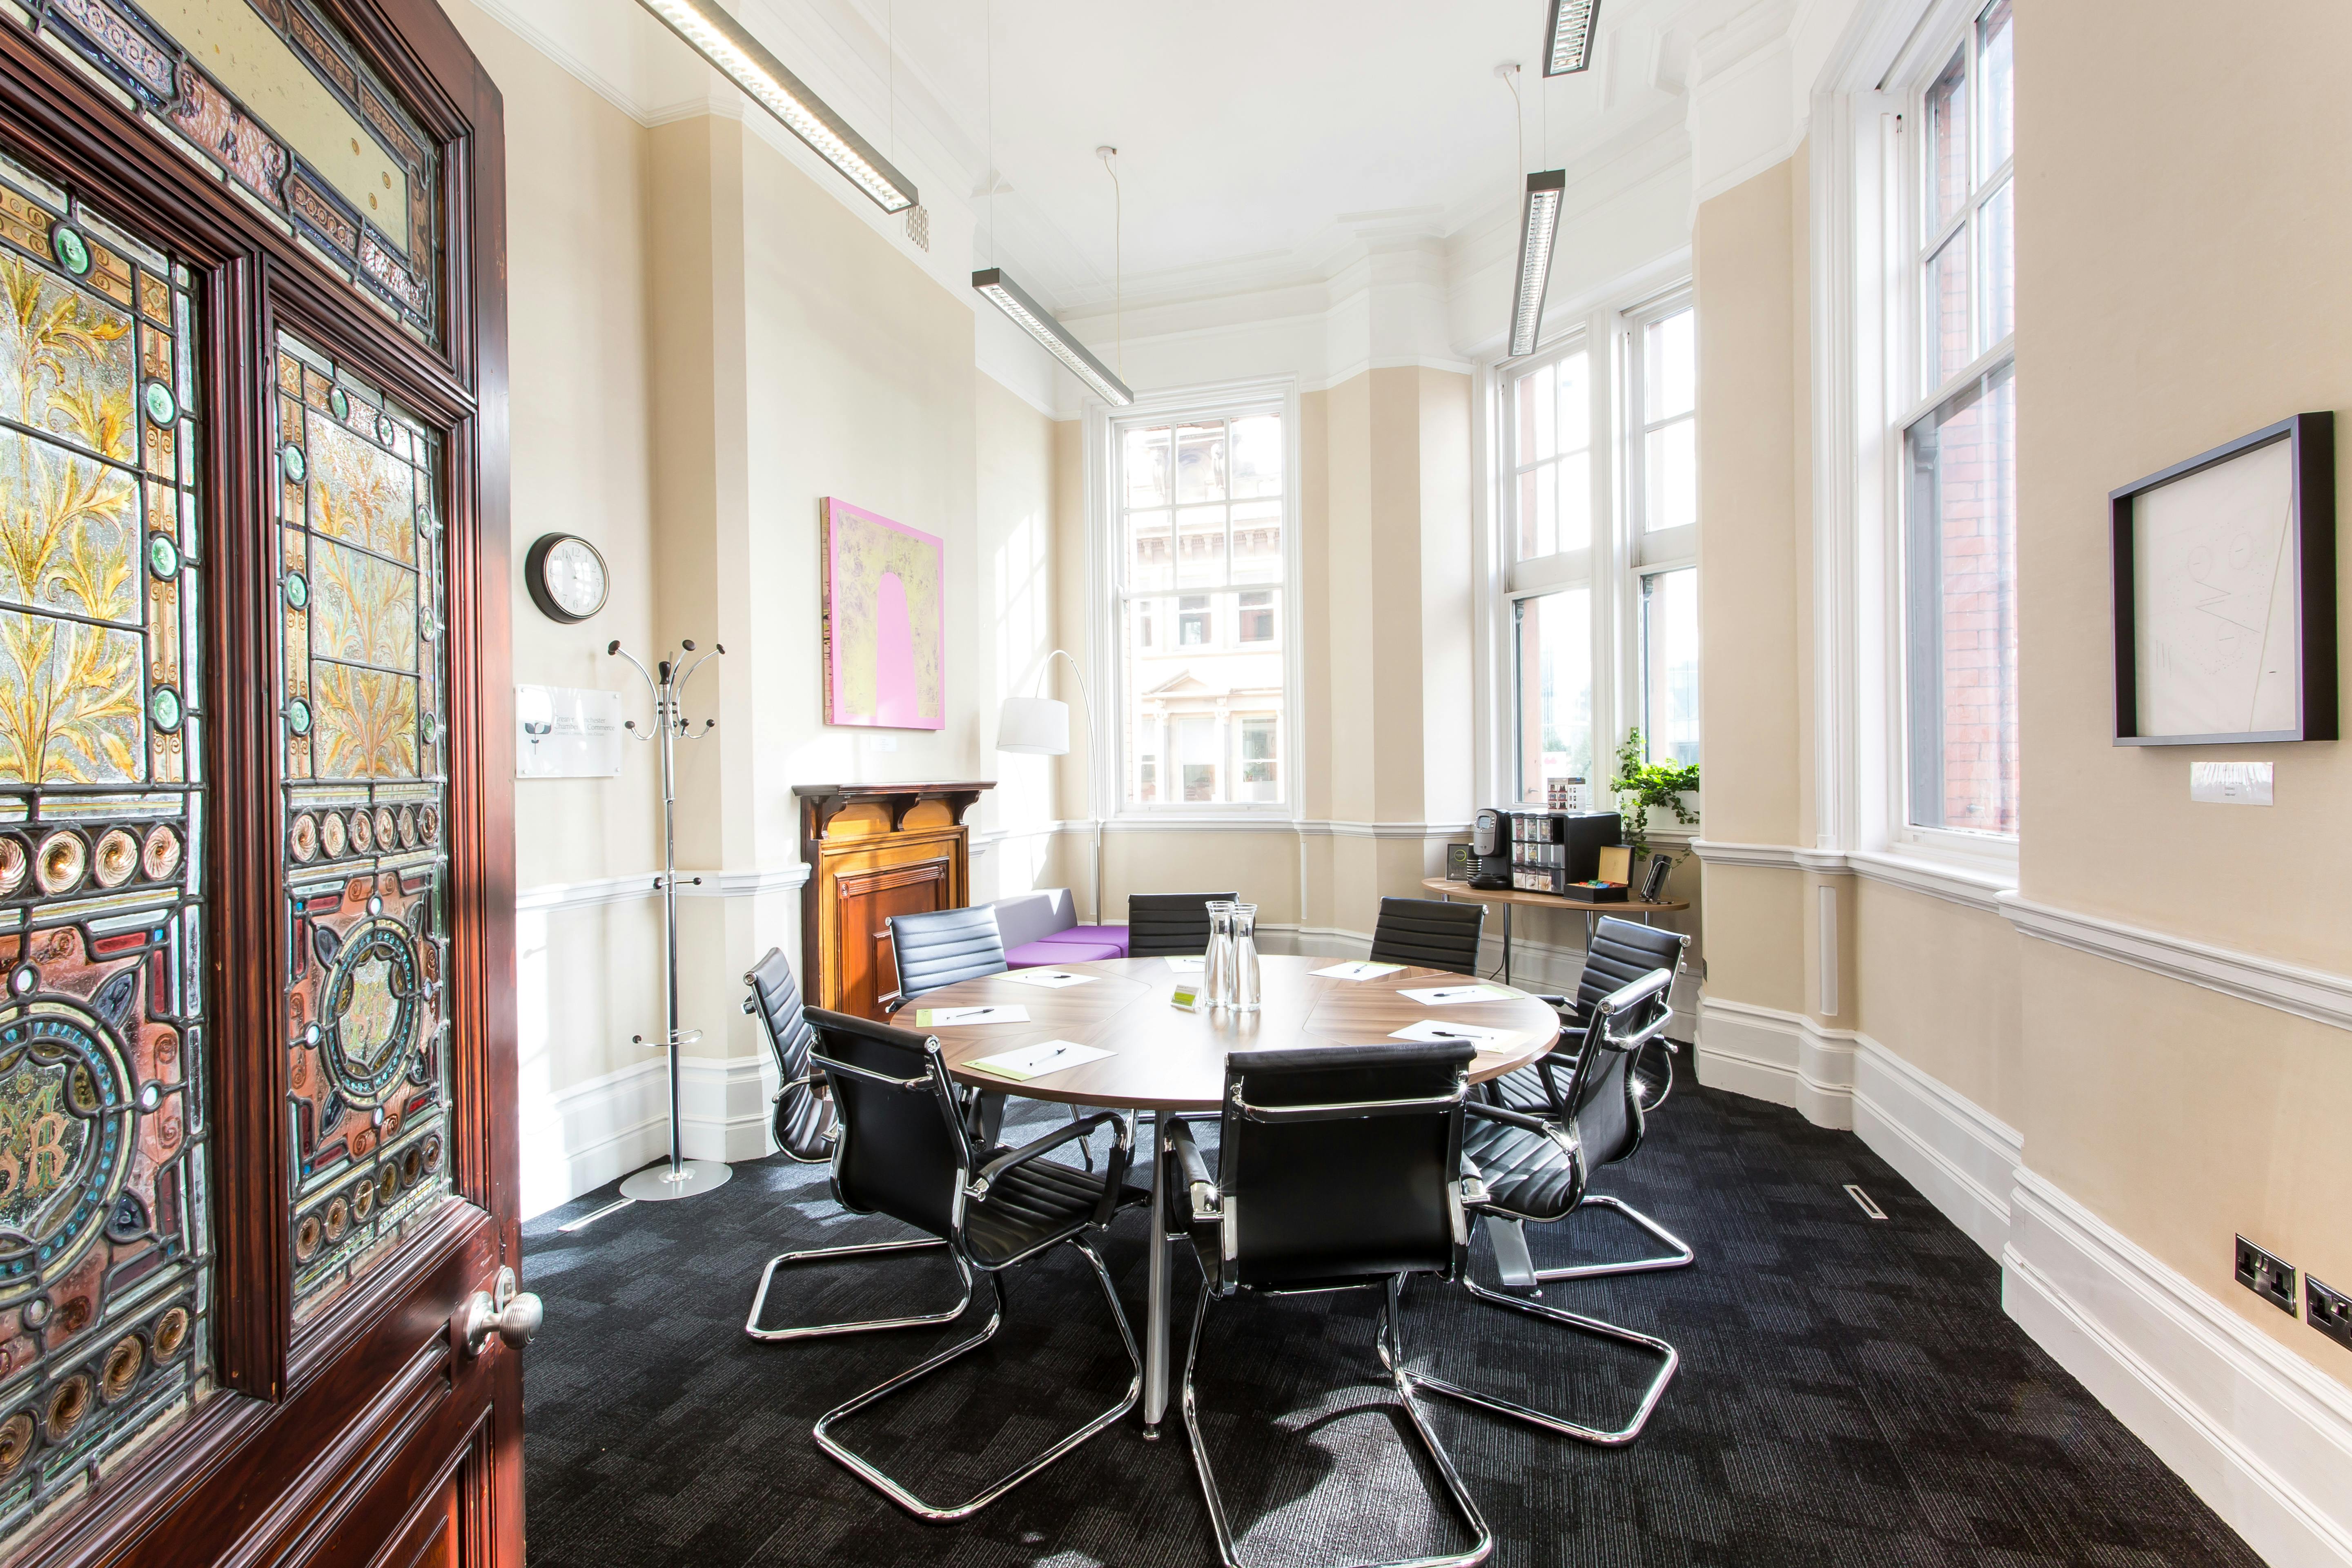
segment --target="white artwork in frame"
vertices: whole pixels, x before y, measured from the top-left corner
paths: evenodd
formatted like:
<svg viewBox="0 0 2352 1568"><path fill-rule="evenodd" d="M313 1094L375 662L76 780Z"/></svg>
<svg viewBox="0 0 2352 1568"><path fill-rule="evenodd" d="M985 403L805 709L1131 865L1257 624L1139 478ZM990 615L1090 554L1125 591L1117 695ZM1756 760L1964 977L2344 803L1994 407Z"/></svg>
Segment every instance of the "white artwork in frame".
<svg viewBox="0 0 2352 1568"><path fill-rule="evenodd" d="M2292 441L2283 437L2147 491L2133 499L2133 551L2138 733L2147 739L2286 731L2297 727L2298 592Z"/></svg>
<svg viewBox="0 0 2352 1568"><path fill-rule="evenodd" d="M2110 492L2114 609L2115 742L2119 745L2203 745L2336 740L2338 734L2335 419L2332 410L2297 414Z"/></svg>

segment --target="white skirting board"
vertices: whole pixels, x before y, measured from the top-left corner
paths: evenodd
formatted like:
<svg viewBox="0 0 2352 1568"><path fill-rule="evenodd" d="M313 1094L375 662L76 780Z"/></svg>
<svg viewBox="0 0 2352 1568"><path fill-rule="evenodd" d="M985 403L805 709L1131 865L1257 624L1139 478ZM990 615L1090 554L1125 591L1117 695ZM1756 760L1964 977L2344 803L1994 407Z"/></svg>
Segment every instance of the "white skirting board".
<svg viewBox="0 0 2352 1568"><path fill-rule="evenodd" d="M650 1053L646 1061L556 1093L538 1108L525 1106L520 1127L524 1218L531 1217L667 1156L668 1149L667 1070L661 1056ZM772 1099L779 1075L772 1060L761 1055L730 1058L685 1058L680 1079L681 1143L686 1157L735 1162L761 1159L774 1151L771 1125Z"/></svg>
<svg viewBox="0 0 2352 1568"><path fill-rule="evenodd" d="M2179 1474L2274 1568L2344 1568L2352 1563L2352 1392L2283 1348L2032 1171L2020 1168L2012 1198L2011 1238L2003 1258L2003 1303L2010 1315Z"/></svg>
<svg viewBox="0 0 2352 1568"><path fill-rule="evenodd" d="M1698 1065L1702 1083L1798 1109L1818 1125L1849 1128L2001 1264L2004 1310L2190 1486L2274 1568L2352 1568L2352 1392L2267 1336L2025 1165L2021 1134L1866 1035L1827 1029L1799 1015L1710 998L1701 1002Z"/></svg>

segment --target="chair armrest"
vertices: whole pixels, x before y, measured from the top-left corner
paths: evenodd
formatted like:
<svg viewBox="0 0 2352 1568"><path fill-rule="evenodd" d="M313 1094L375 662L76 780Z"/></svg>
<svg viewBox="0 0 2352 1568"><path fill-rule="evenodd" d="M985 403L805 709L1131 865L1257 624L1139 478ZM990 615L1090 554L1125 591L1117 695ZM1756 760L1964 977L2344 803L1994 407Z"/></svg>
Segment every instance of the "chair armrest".
<svg viewBox="0 0 2352 1568"><path fill-rule="evenodd" d="M1465 1111L1468 1115L1513 1126L1531 1132L1547 1133L1553 1124L1543 1119L1501 1106L1473 1101L1465 1104Z"/></svg>
<svg viewBox="0 0 2352 1568"><path fill-rule="evenodd" d="M1046 1136L992 1159L982 1165L973 1181L974 1197L984 1196L988 1187L1006 1172L1064 1145L1084 1138L1106 1123L1118 1126L1118 1135L1106 1164L1102 1194L1097 1205L1095 1224L1107 1225L1114 1213L1130 1161L1133 1138L1132 1121L1125 1113L1104 1110L1082 1120L1074 1121Z"/></svg>
<svg viewBox="0 0 2352 1568"><path fill-rule="evenodd" d="M1171 1118L1162 1123L1161 1133L1170 1157L1176 1165L1191 1204L1191 1218L1196 1223L1213 1223L1220 1216L1221 1194L1186 1121Z"/></svg>

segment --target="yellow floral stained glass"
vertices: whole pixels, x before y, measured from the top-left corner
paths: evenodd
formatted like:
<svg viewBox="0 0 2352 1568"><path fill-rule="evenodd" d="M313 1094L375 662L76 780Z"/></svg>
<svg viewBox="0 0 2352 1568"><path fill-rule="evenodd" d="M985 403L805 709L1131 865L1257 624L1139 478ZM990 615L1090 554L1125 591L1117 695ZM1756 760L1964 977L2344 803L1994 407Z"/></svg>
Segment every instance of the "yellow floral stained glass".
<svg viewBox="0 0 2352 1568"><path fill-rule="evenodd" d="M321 658L408 670L416 668L418 602L417 574L324 538L313 556L311 634L313 652Z"/></svg>
<svg viewBox="0 0 2352 1568"><path fill-rule="evenodd" d="M327 1315L348 1285L379 1264L451 1194L444 1000L447 906L446 735L441 710L445 584L433 499L440 448L432 433L343 366L283 338L276 371L277 497L285 863L291 966L284 1002L294 1194L291 1243L296 1321Z"/></svg>
<svg viewBox="0 0 2352 1568"><path fill-rule="evenodd" d="M312 413L308 421L312 440L308 457L312 527L316 532L341 539L408 564L415 562L415 486L414 470L392 452L355 436L335 421Z"/></svg>
<svg viewBox="0 0 2352 1568"><path fill-rule="evenodd" d="M110 458L131 462L136 456L132 407L135 358L130 313L57 278L21 257L0 254L0 290L6 298L0 323L0 416Z"/></svg>
<svg viewBox="0 0 2352 1568"><path fill-rule="evenodd" d="M418 773L417 683L414 679L320 660L314 664L313 704L320 777L337 779L413 778Z"/></svg>
<svg viewBox="0 0 2352 1568"><path fill-rule="evenodd" d="M194 275L26 169L0 156L0 970L9 980L0 1002L0 1558L12 1560L131 1448L183 1420L212 1393L209 1116L197 1099L206 1077L203 704L196 598L201 560Z"/></svg>

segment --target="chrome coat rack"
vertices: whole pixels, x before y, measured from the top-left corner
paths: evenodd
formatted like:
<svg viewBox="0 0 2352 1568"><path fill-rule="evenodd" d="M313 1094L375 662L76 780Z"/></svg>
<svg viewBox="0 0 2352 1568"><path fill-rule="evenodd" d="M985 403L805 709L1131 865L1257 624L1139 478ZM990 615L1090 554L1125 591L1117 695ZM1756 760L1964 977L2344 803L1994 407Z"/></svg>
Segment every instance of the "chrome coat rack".
<svg viewBox="0 0 2352 1568"><path fill-rule="evenodd" d="M656 886L663 895L666 934L666 1028L660 1043L667 1053L669 1148L667 1163L639 1171L620 1184L623 1196L640 1201L663 1201L688 1198L726 1184L732 1170L723 1162L685 1159L682 1151L680 1048L699 1039L701 1032L679 1030L677 972L677 888L675 847L675 743L703 737L717 724L708 718L698 731L690 727L682 710L682 691L709 658L725 653L719 643L688 665L677 655L657 661L658 679L615 640L608 645L607 655L625 658L645 679L655 708L651 731L642 731L630 720L624 727L638 740L659 742L664 818L665 868ZM683 654L696 654L696 644L689 638L680 644ZM639 1045L649 1044L641 1034L634 1037Z"/></svg>

